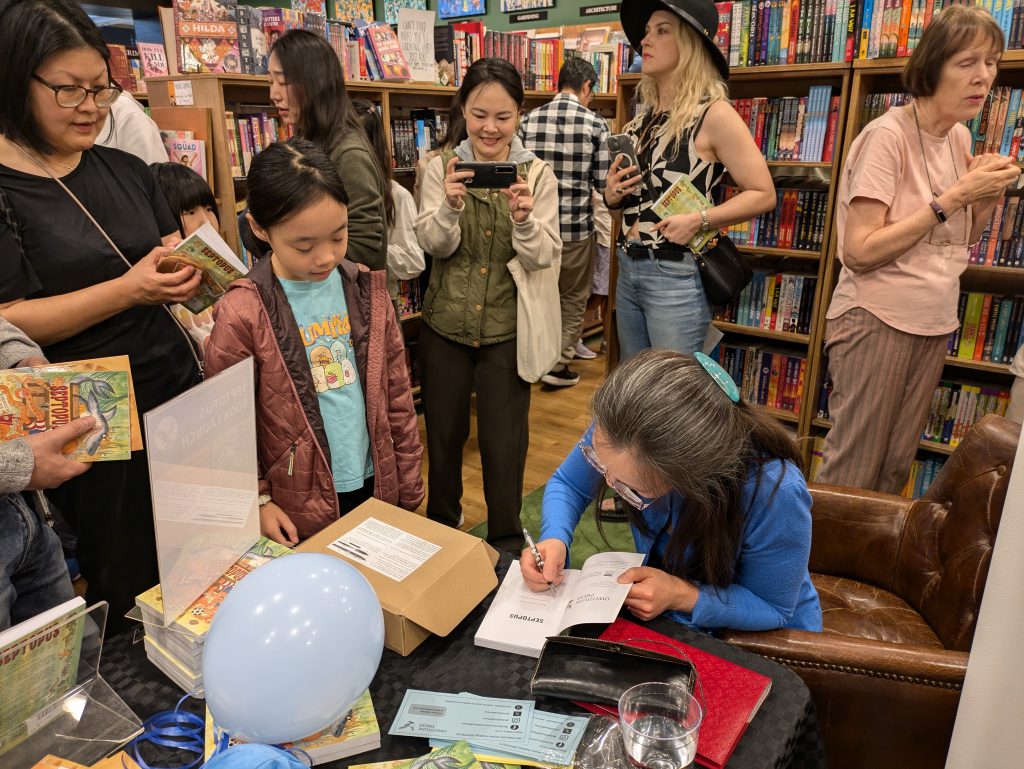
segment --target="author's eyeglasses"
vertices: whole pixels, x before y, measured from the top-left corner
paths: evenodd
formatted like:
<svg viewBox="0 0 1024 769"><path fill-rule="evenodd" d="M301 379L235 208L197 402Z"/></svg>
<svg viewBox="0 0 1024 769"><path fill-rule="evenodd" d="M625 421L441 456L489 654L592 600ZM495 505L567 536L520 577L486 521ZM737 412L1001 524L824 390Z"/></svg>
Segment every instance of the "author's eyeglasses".
<svg viewBox="0 0 1024 769"><path fill-rule="evenodd" d="M609 486L616 491L625 502L639 511L643 510L650 506L655 500L644 497L619 480L609 481ZM582 438L578 444L583 455L589 464L608 481L608 471L600 461L592 445L585 443Z"/></svg>
<svg viewBox="0 0 1024 769"><path fill-rule="evenodd" d="M120 95L123 89L115 83L89 88L77 85L59 85L50 83L33 73L32 78L54 92L56 103L62 108L75 108L81 105L91 93L95 103L98 108L108 108Z"/></svg>

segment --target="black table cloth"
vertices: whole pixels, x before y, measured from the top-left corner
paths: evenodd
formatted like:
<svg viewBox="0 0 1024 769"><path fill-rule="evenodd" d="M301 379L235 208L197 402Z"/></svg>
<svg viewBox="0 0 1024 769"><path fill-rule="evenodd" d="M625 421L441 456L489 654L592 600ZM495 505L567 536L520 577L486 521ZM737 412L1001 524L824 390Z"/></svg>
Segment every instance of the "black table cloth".
<svg viewBox="0 0 1024 769"><path fill-rule="evenodd" d="M425 739L392 736L386 735L407 688L454 692L466 691L485 696L530 699L529 683L537 661L532 658L475 647L472 640L493 596L493 592L447 638L431 637L409 656L404 658L386 649L376 676L370 688L382 735L381 749L321 766L338 767L419 756L430 751ZM826 763L813 703L807 687L795 673L773 662L687 628L666 618L648 623L652 629L771 677L771 691L752 721L727 765L728 769L823 769ZM172 709L183 693L146 659L140 629L115 636L106 641L101 668L105 680L143 720L158 711ZM157 753L153 757L162 766L173 766L187 758ZM183 707L202 716L203 702L189 699ZM500 578L514 561L503 554L497 569ZM573 711L560 708L549 699L539 703L539 709Z"/></svg>

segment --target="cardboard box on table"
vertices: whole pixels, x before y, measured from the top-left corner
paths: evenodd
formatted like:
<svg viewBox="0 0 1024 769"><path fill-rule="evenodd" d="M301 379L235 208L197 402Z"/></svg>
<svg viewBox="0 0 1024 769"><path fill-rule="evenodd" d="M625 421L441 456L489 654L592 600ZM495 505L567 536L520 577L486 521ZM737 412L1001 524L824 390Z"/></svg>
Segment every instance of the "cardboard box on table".
<svg viewBox="0 0 1024 769"><path fill-rule="evenodd" d="M481 539L377 500L370 499L299 546L295 551L325 553L346 561L358 569L370 583L382 605L385 629L385 646L403 656L408 655L432 634L446 636L498 585L494 568L499 554ZM371 517L440 546L439 550L400 582L340 554L328 545Z"/></svg>

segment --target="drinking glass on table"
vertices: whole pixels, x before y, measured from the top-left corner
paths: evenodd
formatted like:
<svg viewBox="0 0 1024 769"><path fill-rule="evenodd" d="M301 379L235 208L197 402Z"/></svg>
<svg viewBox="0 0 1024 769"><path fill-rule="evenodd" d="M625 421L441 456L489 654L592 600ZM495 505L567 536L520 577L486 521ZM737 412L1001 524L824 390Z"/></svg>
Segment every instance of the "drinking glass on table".
<svg viewBox="0 0 1024 769"><path fill-rule="evenodd" d="M695 697L683 688L669 684L652 682L634 686L623 693L618 704L620 727L624 748L632 764L643 769L683 769L691 765L696 755L698 731L703 718L703 709Z"/></svg>

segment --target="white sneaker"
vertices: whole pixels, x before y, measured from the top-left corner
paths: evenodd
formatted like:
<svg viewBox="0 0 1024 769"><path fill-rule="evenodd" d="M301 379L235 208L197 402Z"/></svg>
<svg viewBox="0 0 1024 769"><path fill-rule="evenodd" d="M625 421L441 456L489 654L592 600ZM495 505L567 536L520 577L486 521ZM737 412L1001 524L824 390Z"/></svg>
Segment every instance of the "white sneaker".
<svg viewBox="0 0 1024 769"><path fill-rule="evenodd" d="M578 339L575 345L574 351L575 357L582 359L589 360L593 359L597 357L597 353L590 349L583 343L582 339Z"/></svg>
<svg viewBox="0 0 1024 769"><path fill-rule="evenodd" d="M465 518L464 514L460 514L460 518L456 528L460 529L464 526L465 522Z"/></svg>

